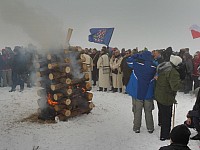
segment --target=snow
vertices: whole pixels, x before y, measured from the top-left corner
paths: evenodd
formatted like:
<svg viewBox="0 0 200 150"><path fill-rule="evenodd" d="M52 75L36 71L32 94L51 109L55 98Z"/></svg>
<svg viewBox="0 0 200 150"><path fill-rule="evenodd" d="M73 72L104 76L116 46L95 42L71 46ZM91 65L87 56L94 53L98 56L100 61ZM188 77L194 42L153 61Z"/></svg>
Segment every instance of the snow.
<svg viewBox="0 0 200 150"><path fill-rule="evenodd" d="M158 149L162 146L170 144L170 140L164 141L160 141L159 138L160 128L157 124L157 106L155 101L155 110L153 111L154 117L155 130L152 134L148 134L145 123L143 115L141 133L136 133L132 131L133 123L133 119L131 97L125 94L106 92L98 92L95 86L92 90L93 94L94 94L93 101L96 107L88 115L86 114L72 118L65 122L52 123L50 122L40 122L35 119L26 119L31 116L36 116L38 106L37 102L38 98L37 93L38 87L26 88L23 92L19 92L19 88L16 92L9 93L10 87L0 87L0 112L1 116L0 123L0 149L3 150L59 150L68 150L66 149L75 150L129 150L154 150ZM179 93L177 95L178 104L176 108L175 125L182 124L186 117L187 111L192 108L195 101L195 95ZM200 141L189 141L189 147L194 150L200 149ZM193 136L197 131L191 130Z"/></svg>

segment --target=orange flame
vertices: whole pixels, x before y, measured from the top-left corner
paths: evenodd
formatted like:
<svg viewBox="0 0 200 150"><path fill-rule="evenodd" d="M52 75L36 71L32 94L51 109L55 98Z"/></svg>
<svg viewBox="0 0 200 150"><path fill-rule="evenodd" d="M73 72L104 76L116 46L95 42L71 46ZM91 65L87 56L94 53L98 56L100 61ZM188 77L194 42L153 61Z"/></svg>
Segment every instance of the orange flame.
<svg viewBox="0 0 200 150"><path fill-rule="evenodd" d="M48 99L47 102L49 105L54 106L58 104L58 102L54 102L52 99L52 95L49 93L48 92L47 99Z"/></svg>
<svg viewBox="0 0 200 150"><path fill-rule="evenodd" d="M85 93L86 91L86 89L84 88L82 88L82 93Z"/></svg>

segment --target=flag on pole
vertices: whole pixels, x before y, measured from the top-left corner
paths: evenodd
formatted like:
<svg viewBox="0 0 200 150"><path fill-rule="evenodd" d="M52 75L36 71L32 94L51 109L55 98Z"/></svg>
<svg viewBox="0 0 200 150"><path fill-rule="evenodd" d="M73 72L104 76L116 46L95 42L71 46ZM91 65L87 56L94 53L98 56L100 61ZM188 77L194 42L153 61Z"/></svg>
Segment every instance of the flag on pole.
<svg viewBox="0 0 200 150"><path fill-rule="evenodd" d="M200 27L197 25L192 25L190 28L192 35L193 39L198 38L200 37Z"/></svg>
<svg viewBox="0 0 200 150"><path fill-rule="evenodd" d="M109 46L110 41L114 30L114 28L91 28L90 31L91 35L89 35L88 40L91 42L102 44L106 44L104 45Z"/></svg>

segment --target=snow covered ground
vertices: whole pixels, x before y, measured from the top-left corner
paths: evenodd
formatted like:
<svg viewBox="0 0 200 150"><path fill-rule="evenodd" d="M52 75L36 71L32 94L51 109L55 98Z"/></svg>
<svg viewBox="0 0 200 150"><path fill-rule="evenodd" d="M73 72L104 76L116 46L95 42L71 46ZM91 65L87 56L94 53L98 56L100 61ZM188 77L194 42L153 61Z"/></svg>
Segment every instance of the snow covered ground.
<svg viewBox="0 0 200 150"><path fill-rule="evenodd" d="M94 95L93 100L96 107L92 110L90 114L72 118L65 122L51 123L43 123L31 121L31 119L24 119L35 115L38 108L37 99L39 98L37 95L37 86L29 89L27 88L22 92L17 91L15 92L9 93L10 88L6 87L4 88L0 87L0 113L1 117L0 122L0 149L3 150L58 150L122 150L154 150L159 149L159 147L170 143L170 141L160 141L159 138L160 128L157 124L157 106L155 102L155 110L153 110L155 126L155 130L151 135L147 131L143 116L143 120L140 134L133 133L132 126L133 115L131 111L131 97L127 95L118 93L104 92L97 92L96 87L92 90ZM194 95L185 95L182 93L178 93L177 97L178 103L176 110L175 125L181 124L186 118L187 111L192 108L195 100ZM200 141L189 141L189 147L194 150L200 149ZM192 135L196 134L195 130L191 130Z"/></svg>

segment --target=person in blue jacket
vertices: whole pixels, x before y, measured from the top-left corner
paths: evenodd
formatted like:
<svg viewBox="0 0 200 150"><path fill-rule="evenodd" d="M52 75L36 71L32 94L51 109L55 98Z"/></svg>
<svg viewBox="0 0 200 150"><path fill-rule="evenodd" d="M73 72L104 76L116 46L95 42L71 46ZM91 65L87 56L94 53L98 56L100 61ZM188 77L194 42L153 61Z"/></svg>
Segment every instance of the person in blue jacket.
<svg viewBox="0 0 200 150"><path fill-rule="evenodd" d="M132 96L132 110L134 115L133 126L133 131L135 131L135 133L140 133L141 122L142 116L142 111L144 107L146 126L149 133L153 133L154 129L154 123L153 119L152 110L154 109L154 105L153 101L154 97L154 89L155 81L154 77L156 73L156 66L153 62L152 52L148 51L144 51L144 52L132 55L132 56L127 58L127 62L129 66L133 69L131 76L126 88L126 92L131 96Z"/></svg>

